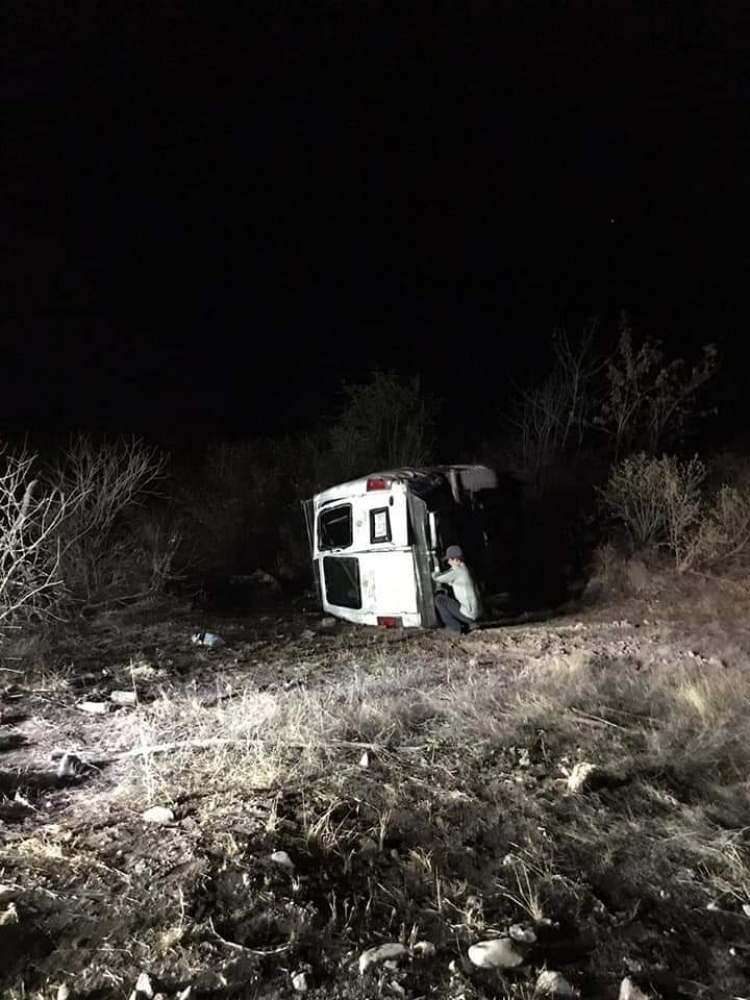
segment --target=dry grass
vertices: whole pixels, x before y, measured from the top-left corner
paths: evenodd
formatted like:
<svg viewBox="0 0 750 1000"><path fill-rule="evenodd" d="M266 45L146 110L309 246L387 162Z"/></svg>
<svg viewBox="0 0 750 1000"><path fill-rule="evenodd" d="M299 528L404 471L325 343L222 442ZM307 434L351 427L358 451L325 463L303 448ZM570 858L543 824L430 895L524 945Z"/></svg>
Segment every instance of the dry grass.
<svg viewBox="0 0 750 1000"><path fill-rule="evenodd" d="M736 642L725 666L694 654L694 640L663 631L588 625L580 631L562 624L481 634L456 645L427 637L403 642L359 642L360 632L311 648L249 645L192 683L177 683L159 670L137 682L150 696L133 711L119 712L75 750L100 758L165 744L181 748L122 759L97 776L48 824L2 847L3 883L30 887L12 894L24 919L46 927L75 890L79 917L102 910L86 899L87 884L109 900L108 924L73 956L66 930L22 990L17 979L8 982L8 997L47 996L44 984L64 975L90 990L114 983L122 994L144 967L176 988L191 981L197 995L230 996L244 974L283 985L294 970L311 966L322 997L336 984L361 996L347 965L358 950L384 940L432 940L441 959L436 964L419 960L392 974L406 994L514 996L533 995L531 984L521 978L447 971L447 963L481 937L504 933L514 920L535 927L540 939L530 965L559 968L589 996L615 995L624 957L656 989L707 998L746 987L743 961L727 958L727 942L741 939L750 893L748 768L750 764L747 659ZM580 760L596 763L598 782L576 796L567 791L566 777ZM177 822L164 830L144 827L138 816L153 803L175 807ZM287 850L296 867L290 872L267 861L274 850ZM279 676L273 685L250 666L266 658Z"/></svg>

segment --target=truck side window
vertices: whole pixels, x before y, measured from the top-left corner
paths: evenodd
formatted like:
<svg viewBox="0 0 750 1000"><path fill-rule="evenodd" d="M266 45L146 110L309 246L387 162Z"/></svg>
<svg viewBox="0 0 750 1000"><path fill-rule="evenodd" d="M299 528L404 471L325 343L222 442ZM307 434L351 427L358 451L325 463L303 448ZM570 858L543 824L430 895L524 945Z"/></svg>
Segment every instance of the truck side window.
<svg viewBox="0 0 750 1000"><path fill-rule="evenodd" d="M391 542L392 538L389 513L388 508L378 508L370 511L370 529L371 543Z"/></svg>
<svg viewBox="0 0 750 1000"><path fill-rule="evenodd" d="M350 504L345 504L321 512L318 519L319 549L326 550L346 548L352 544L352 508Z"/></svg>

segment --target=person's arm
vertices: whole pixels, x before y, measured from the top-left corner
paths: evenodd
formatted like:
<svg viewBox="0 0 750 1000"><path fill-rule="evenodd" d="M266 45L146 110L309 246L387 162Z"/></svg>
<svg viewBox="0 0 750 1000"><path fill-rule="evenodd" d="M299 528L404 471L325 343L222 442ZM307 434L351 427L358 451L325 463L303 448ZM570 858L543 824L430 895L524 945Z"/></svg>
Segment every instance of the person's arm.
<svg viewBox="0 0 750 1000"><path fill-rule="evenodd" d="M437 571L433 572L432 578L435 582L444 583L450 583L456 578L458 571L458 567L452 567L443 572Z"/></svg>

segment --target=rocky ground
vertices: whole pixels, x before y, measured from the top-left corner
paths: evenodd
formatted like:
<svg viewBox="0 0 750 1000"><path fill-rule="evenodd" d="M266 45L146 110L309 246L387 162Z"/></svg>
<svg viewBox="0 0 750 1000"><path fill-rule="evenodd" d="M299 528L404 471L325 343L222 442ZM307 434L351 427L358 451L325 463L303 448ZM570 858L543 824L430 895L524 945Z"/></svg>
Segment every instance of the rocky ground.
<svg viewBox="0 0 750 1000"><path fill-rule="evenodd" d="M0 984L3 997L284 997L527 998L544 996L701 998L750 997L750 901L748 765L750 761L750 622L745 591L697 581L684 593L665 583L643 598L572 608L541 621L490 627L457 641L436 633L373 630L323 622L315 613L287 607L227 619L173 607L113 614L56 635L8 637L0 650ZM221 634L223 644L212 649L192 644L191 634L208 627Z"/></svg>

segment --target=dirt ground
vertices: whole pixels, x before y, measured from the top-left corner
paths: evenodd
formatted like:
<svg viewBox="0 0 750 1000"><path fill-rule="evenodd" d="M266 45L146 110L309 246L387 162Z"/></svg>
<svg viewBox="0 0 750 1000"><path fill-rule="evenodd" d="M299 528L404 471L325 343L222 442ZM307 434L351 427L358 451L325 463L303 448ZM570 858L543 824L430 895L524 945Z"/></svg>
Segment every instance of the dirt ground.
<svg viewBox="0 0 750 1000"><path fill-rule="evenodd" d="M332 997L528 998L540 995L539 972L554 969L580 997L616 998L626 975L650 997L750 997L750 800L748 796L750 622L745 595L696 582L688 593L657 589L646 598L569 608L547 619L488 627L459 640L417 630L391 631L322 624L318 613L288 606L227 618L174 607L117 613L49 636L9 636L0 651L0 986L3 997L130 997L141 974L142 997ZM467 956L473 943L505 936L511 926L532 932L515 969L478 969ZM363 952L386 942L404 946L393 959L359 963ZM212 650L192 644L190 635L207 627L221 634L225 644ZM595 766L579 791L570 780L577 763ZM131 692L135 704L116 705L112 692ZM155 805L167 811L154 823L143 815Z"/></svg>

